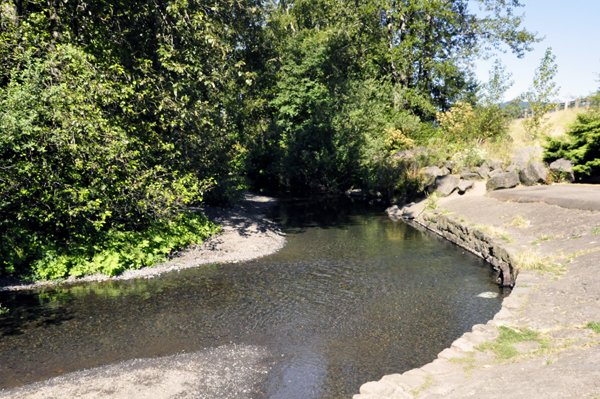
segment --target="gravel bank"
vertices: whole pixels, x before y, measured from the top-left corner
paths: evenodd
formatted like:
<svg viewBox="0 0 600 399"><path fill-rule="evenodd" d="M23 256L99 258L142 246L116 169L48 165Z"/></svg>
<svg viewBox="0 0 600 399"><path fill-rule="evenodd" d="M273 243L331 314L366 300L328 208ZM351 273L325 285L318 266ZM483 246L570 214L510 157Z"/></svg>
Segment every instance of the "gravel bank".
<svg viewBox="0 0 600 399"><path fill-rule="evenodd" d="M222 226L222 234L213 236L200 245L196 245L174 254L169 261L150 267L126 271L120 275L111 277L106 275L99 274L77 278L73 277L62 281L47 281L27 284L7 279L0 279L0 291L9 290L24 290L38 288L43 286L109 280L126 280L140 278L152 278L167 272L175 271L207 264L244 261L254 259L272 254L281 249L286 243L285 236L279 225L265 217L265 213L278 202L273 198L250 194L246 194L244 200L234 208L219 208L213 207L197 208L205 213L210 220Z"/></svg>
<svg viewBox="0 0 600 399"><path fill-rule="evenodd" d="M0 391L0 398L23 399L63 399L77 398L90 399L95 398L130 399L197 398L218 399L233 398L248 399L262 396L261 388L266 383L272 358L265 348L253 346L228 345L222 347L207 349L192 354L181 354L153 359L135 359L112 365L71 373L27 386L19 388Z"/></svg>

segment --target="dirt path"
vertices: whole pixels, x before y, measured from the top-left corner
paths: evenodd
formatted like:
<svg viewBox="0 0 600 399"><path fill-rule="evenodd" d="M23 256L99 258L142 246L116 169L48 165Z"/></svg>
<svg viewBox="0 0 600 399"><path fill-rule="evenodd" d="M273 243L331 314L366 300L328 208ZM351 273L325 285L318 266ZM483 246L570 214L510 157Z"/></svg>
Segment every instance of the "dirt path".
<svg viewBox="0 0 600 399"><path fill-rule="evenodd" d="M422 214L417 221L433 228L432 218L457 227L464 233L483 232L494 243L506 250L513 262L528 260L546 271L519 269L515 287L510 296L504 299L501 311L487 325L475 325L472 332L465 334L440 354L434 362L402 374L386 376L379 381L364 384L355 399L396 398L569 398L600 398L600 330L589 329L589 322L600 322L600 211L588 207L600 198L600 187L594 187L587 202L578 193L589 190L576 185L550 188L504 190L493 194L497 199L484 196L480 186L466 196L454 195L440 200L437 211ZM556 203L559 196L563 206L552 205L546 202ZM535 194L526 199L527 190Z"/></svg>

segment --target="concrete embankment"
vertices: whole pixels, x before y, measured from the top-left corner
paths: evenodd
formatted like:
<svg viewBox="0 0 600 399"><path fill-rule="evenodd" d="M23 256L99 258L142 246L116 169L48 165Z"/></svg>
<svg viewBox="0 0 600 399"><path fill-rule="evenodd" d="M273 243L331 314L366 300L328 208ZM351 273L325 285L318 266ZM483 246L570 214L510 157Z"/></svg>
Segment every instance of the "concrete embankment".
<svg viewBox="0 0 600 399"><path fill-rule="evenodd" d="M454 195L441 199L435 211L426 211L417 216L416 222L490 261L499 272L500 279L506 283L508 274L514 287L510 295L504 299L500 312L487 325L477 325L439 354L437 359L421 368L383 377L380 381L365 383L353 399L395 398L535 398L600 397L600 186L560 186L506 190L485 197L481 189L464 196Z"/></svg>

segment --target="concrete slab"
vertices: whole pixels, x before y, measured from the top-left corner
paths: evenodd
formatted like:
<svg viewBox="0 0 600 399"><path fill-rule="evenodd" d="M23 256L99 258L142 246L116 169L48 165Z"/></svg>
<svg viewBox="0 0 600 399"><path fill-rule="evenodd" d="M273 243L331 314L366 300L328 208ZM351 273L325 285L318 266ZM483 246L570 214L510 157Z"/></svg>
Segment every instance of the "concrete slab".
<svg viewBox="0 0 600 399"><path fill-rule="evenodd" d="M523 203L534 202L543 202L550 205L556 205L564 208L585 210L592 211L600 211L600 185L580 184L557 184L547 186L519 187L511 189L494 191L487 194L488 197L498 199L504 201L510 201Z"/></svg>

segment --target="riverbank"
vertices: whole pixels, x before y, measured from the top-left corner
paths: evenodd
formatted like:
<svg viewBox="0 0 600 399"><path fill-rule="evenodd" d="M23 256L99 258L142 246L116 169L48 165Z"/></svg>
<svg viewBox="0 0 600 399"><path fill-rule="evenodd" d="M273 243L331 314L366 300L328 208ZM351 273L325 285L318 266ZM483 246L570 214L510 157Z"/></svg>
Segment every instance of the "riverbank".
<svg viewBox="0 0 600 399"><path fill-rule="evenodd" d="M71 398L123 398L158 399L181 397L208 398L235 398L248 399L262 396L261 388L267 380L272 357L265 348L245 345L229 345L216 348L208 348L195 353L175 355L153 359L135 359L111 365L67 374L23 387L9 390L0 390L0 398L23 399Z"/></svg>
<svg viewBox="0 0 600 399"><path fill-rule="evenodd" d="M34 283L24 283L9 279L0 279L0 291L28 290L47 286L111 280L128 280L142 278L153 278L162 274L213 263L241 262L270 255L281 249L285 244L285 235L278 224L265 217L265 213L277 203L276 199L269 197L256 195L247 193L240 203L233 208L206 207L196 209L205 213L210 220L221 226L222 233L211 237L200 245L195 245L173 254L170 260L151 267L145 267L140 269L128 270L117 276L110 276L98 274L77 278L73 277L65 280L53 281L42 281Z"/></svg>
<svg viewBox="0 0 600 399"><path fill-rule="evenodd" d="M536 199L527 199L523 189L505 190L486 195L480 184L473 192L463 196L454 195L441 199L436 210L422 212L415 221L451 239L451 235L437 229L437 221L443 219L464 232L471 232L498 245L505 251L516 278L512 293L504 299L501 311L487 324L474 326L472 332L466 333L438 355L438 359L418 369L384 377L379 381L364 384L355 399L395 398L531 398L600 397L600 323L600 259L600 210L590 210L588 204L583 210L577 193L582 185L548 187L546 195L536 189ZM573 200L559 203L563 206L551 205L555 200L546 201L541 197L556 198L555 191L564 197L571 187ZM588 186L592 198L600 198L600 187Z"/></svg>

